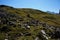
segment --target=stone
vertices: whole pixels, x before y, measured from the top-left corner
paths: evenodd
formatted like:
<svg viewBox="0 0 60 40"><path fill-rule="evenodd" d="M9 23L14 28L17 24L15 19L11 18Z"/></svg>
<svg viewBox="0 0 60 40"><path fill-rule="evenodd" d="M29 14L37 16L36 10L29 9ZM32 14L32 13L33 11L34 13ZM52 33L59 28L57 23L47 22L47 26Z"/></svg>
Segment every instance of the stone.
<svg viewBox="0 0 60 40"><path fill-rule="evenodd" d="M41 30L42 34L46 35L44 34L46 34L44 30Z"/></svg>
<svg viewBox="0 0 60 40"><path fill-rule="evenodd" d="M7 40L9 39L4 39Z"/></svg>
<svg viewBox="0 0 60 40"><path fill-rule="evenodd" d="M30 29L30 26L28 24L24 24L24 25L26 29Z"/></svg>
<svg viewBox="0 0 60 40"><path fill-rule="evenodd" d="M25 32L27 33L23 33L24 36L31 36L31 33Z"/></svg>
<svg viewBox="0 0 60 40"><path fill-rule="evenodd" d="M45 35L42 36L44 37L48 40L49 38Z"/></svg>
<svg viewBox="0 0 60 40"><path fill-rule="evenodd" d="M35 40L39 40L39 37L36 37Z"/></svg>

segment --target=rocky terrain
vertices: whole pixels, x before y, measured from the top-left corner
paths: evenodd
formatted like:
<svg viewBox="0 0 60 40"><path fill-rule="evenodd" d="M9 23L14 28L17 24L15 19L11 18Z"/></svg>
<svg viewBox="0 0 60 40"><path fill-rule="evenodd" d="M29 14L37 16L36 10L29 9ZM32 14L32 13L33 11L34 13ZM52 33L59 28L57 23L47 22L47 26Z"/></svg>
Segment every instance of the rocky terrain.
<svg viewBox="0 0 60 40"><path fill-rule="evenodd" d="M15 8L8 6L4 5L0 5L0 40L60 40L60 15L47 13L48 12L44 12L40 10L28 8Z"/></svg>

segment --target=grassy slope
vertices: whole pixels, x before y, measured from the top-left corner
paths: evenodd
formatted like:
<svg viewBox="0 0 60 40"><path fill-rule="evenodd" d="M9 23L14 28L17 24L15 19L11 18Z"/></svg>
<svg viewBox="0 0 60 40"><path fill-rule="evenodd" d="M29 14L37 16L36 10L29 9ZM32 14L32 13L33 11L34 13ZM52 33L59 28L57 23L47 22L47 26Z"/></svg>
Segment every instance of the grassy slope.
<svg viewBox="0 0 60 40"><path fill-rule="evenodd" d="M28 14L32 17L40 21L45 22L50 25L59 26L60 26L60 15L53 14L49 14L45 12L43 12L39 10L26 8L17 9L19 8L14 9L10 8L6 7L8 8L3 8L8 12L15 13L26 18L27 13Z"/></svg>
<svg viewBox="0 0 60 40"><path fill-rule="evenodd" d="M22 16L25 21L29 21L31 19L27 17L28 13L30 16L31 17L42 22L44 22L50 25L51 25L55 26L60 27L60 15L53 14L49 14L45 12L43 12L39 10L27 8L19 8L21 9L16 8L4 7L0 7L1 8L6 12L9 13L14 14L20 16ZM25 39L33 40L32 36L33 37L37 37L36 36L42 28L39 28L42 26L35 28L37 27L33 27L31 26L30 30L28 30L26 29L27 32L29 32L33 35L31 36L27 36L29 37L23 36L18 39L19 40L27 40ZM12 31L11 32L7 32L12 36L13 39L14 34L16 34L20 32L20 31L25 32L25 30L22 29L17 27L13 28L15 27L11 27ZM0 33L1 37L0 35L0 38L2 40L5 38L5 33ZM0 18L0 20L1 20L1 19ZM16 22L16 24L17 24L17 23ZM35 31L34 32L34 30L35 30ZM1 36L1 34L2 34L2 35ZM3 38L2 39L2 37L3 37Z"/></svg>

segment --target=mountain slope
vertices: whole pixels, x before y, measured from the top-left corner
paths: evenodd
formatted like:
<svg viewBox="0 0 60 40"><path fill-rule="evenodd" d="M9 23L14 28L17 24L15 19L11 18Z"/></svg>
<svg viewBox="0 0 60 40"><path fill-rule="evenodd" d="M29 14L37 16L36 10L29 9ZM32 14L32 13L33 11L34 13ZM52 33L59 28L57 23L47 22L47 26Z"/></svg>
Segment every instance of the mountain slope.
<svg viewBox="0 0 60 40"><path fill-rule="evenodd" d="M32 9L31 8L13 8L14 7L6 6L6 5L0 5L0 40L9 39L9 40L38 40L39 38L40 40L51 40L56 38L57 39L60 38L59 34L60 35L60 31L59 30L60 30L60 15L57 15L57 14L50 14L46 12L44 12L40 10ZM58 34L58 35L55 35ZM59 31L57 32L57 31ZM58 32L59 32L59 33ZM55 33L55 34L54 34Z"/></svg>

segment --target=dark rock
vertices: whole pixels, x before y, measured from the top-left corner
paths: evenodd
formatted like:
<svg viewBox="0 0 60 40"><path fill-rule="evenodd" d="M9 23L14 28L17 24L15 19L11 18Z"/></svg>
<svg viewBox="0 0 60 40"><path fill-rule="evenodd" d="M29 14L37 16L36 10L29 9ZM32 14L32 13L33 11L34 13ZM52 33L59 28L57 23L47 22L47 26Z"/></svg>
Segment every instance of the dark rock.
<svg viewBox="0 0 60 40"><path fill-rule="evenodd" d="M4 26L1 28L0 27L1 32L7 32L12 31L8 28L10 27Z"/></svg>
<svg viewBox="0 0 60 40"><path fill-rule="evenodd" d="M34 19L33 19L29 21L29 25L36 26L40 25L39 24L39 21Z"/></svg>
<svg viewBox="0 0 60 40"><path fill-rule="evenodd" d="M15 37L19 37L23 35L20 34L16 34Z"/></svg>
<svg viewBox="0 0 60 40"><path fill-rule="evenodd" d="M31 33L24 33L24 36L31 36Z"/></svg>
<svg viewBox="0 0 60 40"><path fill-rule="evenodd" d="M13 26L11 25L15 25L15 22L11 21L10 22L9 20L8 25Z"/></svg>
<svg viewBox="0 0 60 40"><path fill-rule="evenodd" d="M46 27L46 23L42 23L42 26L45 27Z"/></svg>
<svg viewBox="0 0 60 40"><path fill-rule="evenodd" d="M52 32L48 33L49 37L50 35L52 39L56 39L60 38L60 29L59 28L55 28L57 29Z"/></svg>

